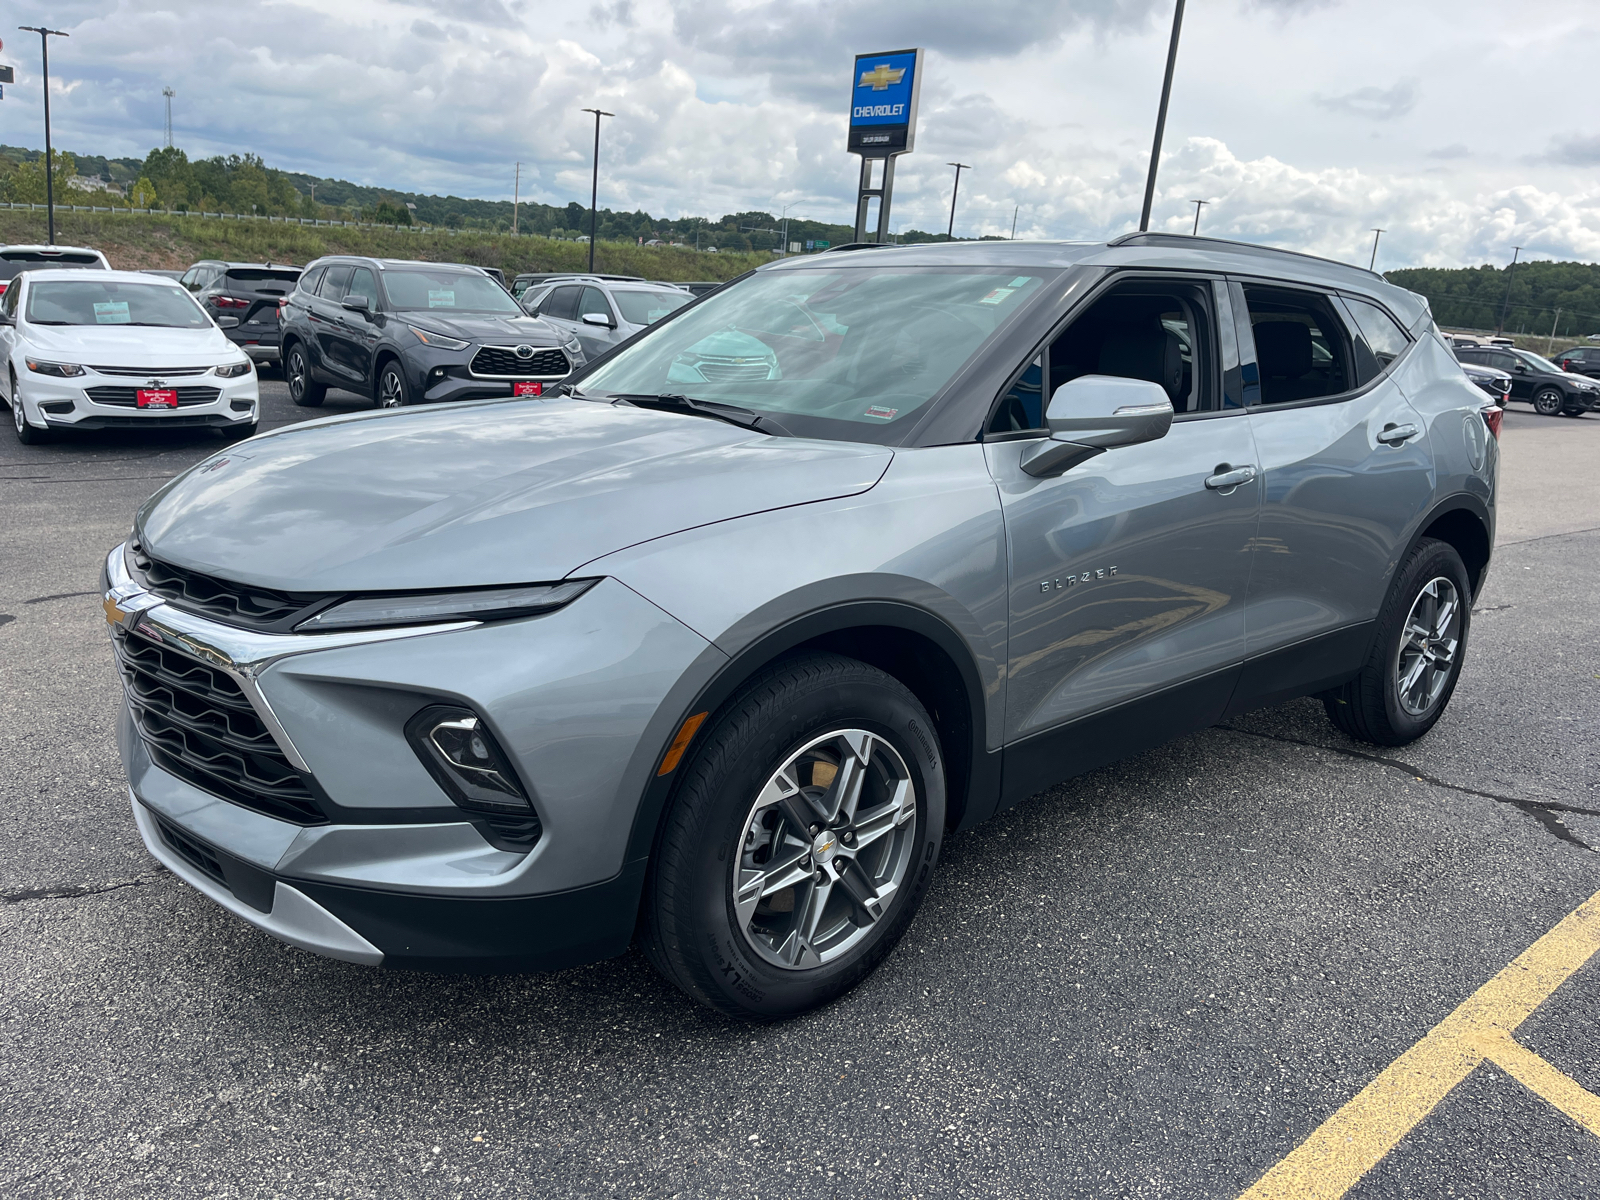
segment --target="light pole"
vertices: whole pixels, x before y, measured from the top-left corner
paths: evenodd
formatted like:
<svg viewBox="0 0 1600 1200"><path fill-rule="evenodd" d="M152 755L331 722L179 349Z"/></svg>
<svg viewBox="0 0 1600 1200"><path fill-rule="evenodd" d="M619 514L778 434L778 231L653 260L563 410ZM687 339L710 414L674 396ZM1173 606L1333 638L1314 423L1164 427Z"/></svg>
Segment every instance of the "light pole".
<svg viewBox="0 0 1600 1200"><path fill-rule="evenodd" d="M586 108L581 111L595 114L595 129L593 174L591 204L591 230L589 242L588 272L593 275L595 260L595 241L597 234L598 155L599 151L601 118L614 116L615 114L594 108Z"/></svg>
<svg viewBox="0 0 1600 1200"><path fill-rule="evenodd" d="M947 240L953 240L953 225L956 208L956 203L959 187L960 172L964 169L970 169L970 165L957 162L946 163L955 168L955 176L953 188L949 224L947 231Z"/></svg>
<svg viewBox="0 0 1600 1200"><path fill-rule="evenodd" d="M520 196L520 162L517 162L514 186L513 235L517 235L518 225L518 216Z"/></svg>
<svg viewBox="0 0 1600 1200"><path fill-rule="evenodd" d="M1496 336L1502 335L1506 319L1515 267L1522 247L1518 246L1514 248L1513 260L1508 269L1507 283L1500 316L1496 330Z"/></svg>
<svg viewBox="0 0 1600 1200"><path fill-rule="evenodd" d="M1169 49L1145 191L1139 229L1142 233L1148 230L1160 156L1180 35L1185 0L1176 0Z"/></svg>
<svg viewBox="0 0 1600 1200"><path fill-rule="evenodd" d="M1375 228L1371 231L1375 234L1371 255L1369 262L1369 271L1375 269L1375 262L1378 245L1381 234L1387 230Z"/></svg>
<svg viewBox="0 0 1600 1200"><path fill-rule="evenodd" d="M67 33L43 27L24 27L18 27L25 31L38 32L41 36L43 79L47 208L47 225L48 233L47 244L54 245L55 237L53 214L53 169L50 127L50 113L48 83L48 36L71 36Z"/></svg>
<svg viewBox="0 0 1600 1200"><path fill-rule="evenodd" d="M1014 206L1013 222L1010 240L1015 240L1015 236L1018 214L1020 209L1019 205Z"/></svg>
<svg viewBox="0 0 1600 1200"><path fill-rule="evenodd" d="M1201 214L1201 210L1204 205L1211 203L1211 201L1203 199L1193 199L1189 202L1196 206L1192 236L1198 236L1198 226Z"/></svg>

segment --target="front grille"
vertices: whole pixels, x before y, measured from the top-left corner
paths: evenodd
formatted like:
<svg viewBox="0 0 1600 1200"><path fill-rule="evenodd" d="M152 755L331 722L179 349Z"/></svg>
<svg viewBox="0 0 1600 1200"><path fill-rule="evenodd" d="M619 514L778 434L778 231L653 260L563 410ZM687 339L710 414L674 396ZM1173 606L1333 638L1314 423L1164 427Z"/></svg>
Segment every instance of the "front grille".
<svg viewBox="0 0 1600 1200"><path fill-rule="evenodd" d="M221 861L202 843L188 837L174 826L157 816L155 820L162 841L180 857L198 870L220 883L226 883Z"/></svg>
<svg viewBox="0 0 1600 1200"><path fill-rule="evenodd" d="M132 408L137 407L137 388L128 386L102 385L84 389L89 399L99 404ZM206 404L214 401L221 395L220 388L203 386L176 387L177 405L183 407Z"/></svg>
<svg viewBox="0 0 1600 1200"><path fill-rule="evenodd" d="M566 375L571 368L564 352L558 349L537 350L530 359L520 359L511 347L483 346L473 357L470 368L474 375L520 379L559 377Z"/></svg>
<svg viewBox="0 0 1600 1200"><path fill-rule="evenodd" d="M265 815L303 826L327 822L304 777L292 767L235 680L221 669L119 629L114 634L116 654L134 721L154 762L164 770L202 790Z"/></svg>
<svg viewBox="0 0 1600 1200"><path fill-rule="evenodd" d="M210 366L164 367L160 368L90 365L88 369L102 375L143 378L150 379L200 375L205 374L211 370Z"/></svg>
<svg viewBox="0 0 1600 1200"><path fill-rule="evenodd" d="M741 360L733 358L713 356L700 356L692 364L708 382L764 381L769 377L770 365L765 359Z"/></svg>
<svg viewBox="0 0 1600 1200"><path fill-rule="evenodd" d="M234 583L158 561L146 554L138 543L131 543L130 568L146 588L179 608L215 619L232 626L265 631L286 631L334 598L323 594L292 593Z"/></svg>

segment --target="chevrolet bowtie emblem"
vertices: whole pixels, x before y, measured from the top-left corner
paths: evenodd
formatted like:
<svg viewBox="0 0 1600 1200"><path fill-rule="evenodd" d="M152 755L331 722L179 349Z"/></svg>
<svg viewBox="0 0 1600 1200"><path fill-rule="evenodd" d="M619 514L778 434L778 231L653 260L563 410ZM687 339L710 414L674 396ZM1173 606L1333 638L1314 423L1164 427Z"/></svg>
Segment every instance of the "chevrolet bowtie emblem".
<svg viewBox="0 0 1600 1200"><path fill-rule="evenodd" d="M873 70L862 72L858 87L870 87L875 91L884 91L891 85L899 84L905 73L905 68L892 68L885 64L879 64Z"/></svg>

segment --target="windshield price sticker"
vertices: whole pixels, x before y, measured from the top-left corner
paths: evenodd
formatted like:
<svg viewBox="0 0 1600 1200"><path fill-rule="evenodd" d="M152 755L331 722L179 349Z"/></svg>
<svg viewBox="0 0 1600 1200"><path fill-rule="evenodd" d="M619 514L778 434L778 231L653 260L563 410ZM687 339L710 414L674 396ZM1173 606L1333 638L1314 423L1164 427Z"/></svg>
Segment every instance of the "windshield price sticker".
<svg viewBox="0 0 1600 1200"><path fill-rule="evenodd" d="M100 324L124 324L131 323L128 301L111 301L109 302L95 302L93 306L96 322Z"/></svg>
<svg viewBox="0 0 1600 1200"><path fill-rule="evenodd" d="M136 389L136 406L141 409L167 409L176 408L178 402L176 389Z"/></svg>
<svg viewBox="0 0 1600 1200"><path fill-rule="evenodd" d="M455 290L435 289L430 289L428 293L428 300L429 308L447 307L451 308L455 307Z"/></svg>
<svg viewBox="0 0 1600 1200"><path fill-rule="evenodd" d="M542 396L543 383L535 381L515 381L513 385L513 396Z"/></svg>
<svg viewBox="0 0 1600 1200"><path fill-rule="evenodd" d="M898 409L876 405L872 405L867 408L864 415L871 418L886 420L892 419L898 414Z"/></svg>
<svg viewBox="0 0 1600 1200"><path fill-rule="evenodd" d="M978 303L996 305L1001 303L1016 291L1014 287L996 288L983 297L979 299Z"/></svg>

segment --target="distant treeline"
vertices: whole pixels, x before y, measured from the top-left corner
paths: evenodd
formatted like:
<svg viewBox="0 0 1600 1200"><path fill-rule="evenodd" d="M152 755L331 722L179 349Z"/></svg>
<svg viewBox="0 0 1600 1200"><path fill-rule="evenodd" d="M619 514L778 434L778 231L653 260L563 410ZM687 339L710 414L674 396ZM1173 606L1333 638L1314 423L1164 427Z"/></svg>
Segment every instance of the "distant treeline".
<svg viewBox="0 0 1600 1200"><path fill-rule="evenodd" d="M1386 271L1387 280L1425 296L1430 302L1436 321L1443 326L1490 330L1500 325L1502 309L1507 332L1566 337L1581 337L1600 332L1600 265L1571 262L1529 261L1516 264L1507 300L1507 268L1485 266L1458 269L1416 268Z"/></svg>

